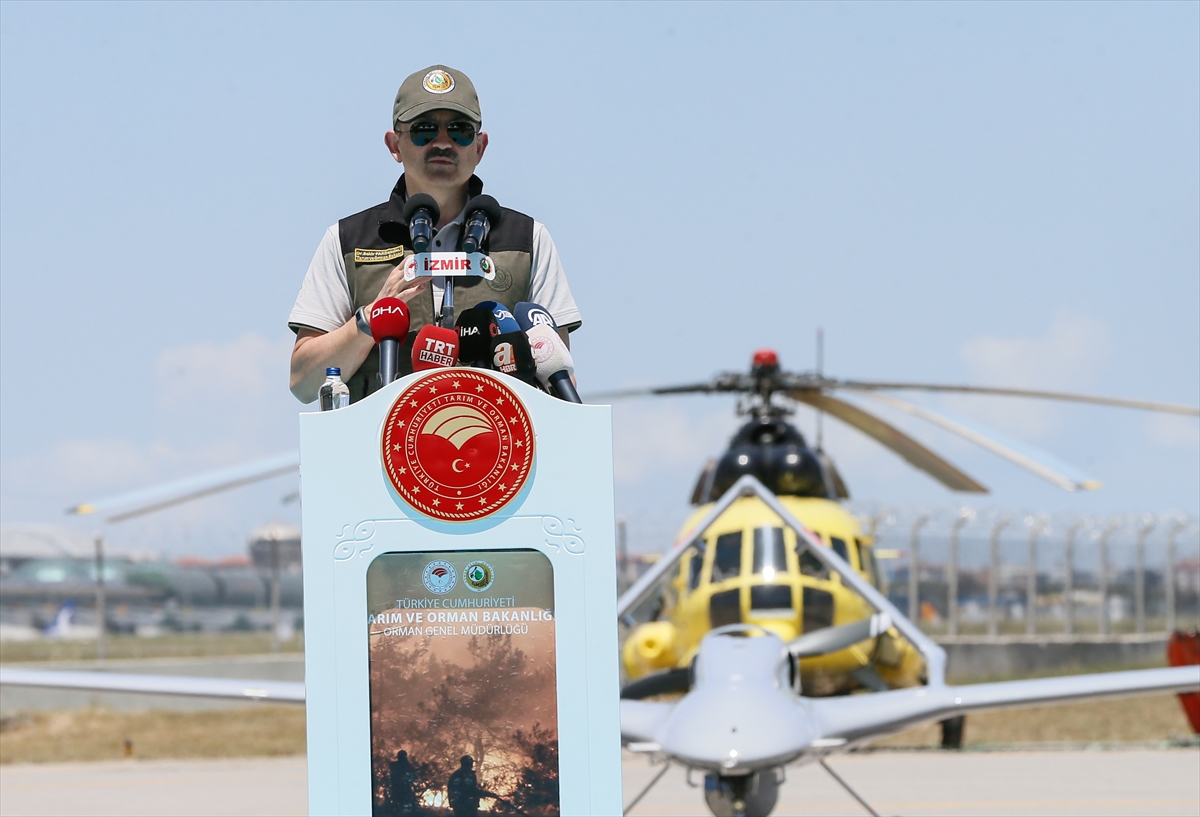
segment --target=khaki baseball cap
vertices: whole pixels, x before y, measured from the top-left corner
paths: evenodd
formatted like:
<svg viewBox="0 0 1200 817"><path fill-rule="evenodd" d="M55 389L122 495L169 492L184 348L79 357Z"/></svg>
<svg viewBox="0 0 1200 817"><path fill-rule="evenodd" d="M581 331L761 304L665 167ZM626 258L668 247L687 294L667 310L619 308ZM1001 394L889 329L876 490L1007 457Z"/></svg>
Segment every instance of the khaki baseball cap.
<svg viewBox="0 0 1200 817"><path fill-rule="evenodd" d="M393 125L408 122L429 111L443 109L453 110L463 114L477 124L481 124L481 113L476 91L470 79L461 72L443 65L434 65L416 72L405 79L396 95L393 111Z"/></svg>

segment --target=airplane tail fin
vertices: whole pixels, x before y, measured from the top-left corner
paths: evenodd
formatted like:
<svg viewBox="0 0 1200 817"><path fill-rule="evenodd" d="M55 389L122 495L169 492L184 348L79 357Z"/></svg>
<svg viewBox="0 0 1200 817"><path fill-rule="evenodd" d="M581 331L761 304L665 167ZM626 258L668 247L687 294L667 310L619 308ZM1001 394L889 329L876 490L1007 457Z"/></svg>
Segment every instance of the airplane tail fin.
<svg viewBox="0 0 1200 817"><path fill-rule="evenodd" d="M63 637L69 633L74 620L76 605L74 599L67 599L59 608L50 624L43 630L43 634L48 637Z"/></svg>

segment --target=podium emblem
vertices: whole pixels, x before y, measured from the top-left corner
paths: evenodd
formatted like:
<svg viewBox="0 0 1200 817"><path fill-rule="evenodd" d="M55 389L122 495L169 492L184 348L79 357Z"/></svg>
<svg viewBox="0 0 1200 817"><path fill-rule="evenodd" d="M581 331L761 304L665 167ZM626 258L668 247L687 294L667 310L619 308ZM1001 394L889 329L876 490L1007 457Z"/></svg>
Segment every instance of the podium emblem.
<svg viewBox="0 0 1200 817"><path fill-rule="evenodd" d="M441 594L447 593L454 588L457 578L456 572L453 565L443 560L436 560L428 564L423 573L423 583L430 592Z"/></svg>
<svg viewBox="0 0 1200 817"><path fill-rule="evenodd" d="M426 516L446 521L472 521L492 515L507 505L523 488L533 467L534 437L530 415L515 394L499 378L476 369L439 369L409 386L397 399L385 420L381 443L382 462L393 488L408 504Z"/></svg>

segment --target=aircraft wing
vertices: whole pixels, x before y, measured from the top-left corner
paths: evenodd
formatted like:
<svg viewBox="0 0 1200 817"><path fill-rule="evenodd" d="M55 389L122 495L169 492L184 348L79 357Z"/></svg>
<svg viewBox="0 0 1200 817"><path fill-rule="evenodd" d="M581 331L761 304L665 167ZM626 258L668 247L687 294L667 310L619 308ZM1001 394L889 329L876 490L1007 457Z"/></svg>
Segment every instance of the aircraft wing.
<svg viewBox="0 0 1200 817"><path fill-rule="evenodd" d="M968 713L1016 707L1026 707L1083 700L1158 693L1194 692L1200 689L1200 665L1082 675L958 686L929 686L825 699L805 699L823 739L851 741L882 736L914 726Z"/></svg>
<svg viewBox="0 0 1200 817"><path fill-rule="evenodd" d="M103 514L109 522L120 521L209 495L299 470L299 451L294 451L275 456L209 472L180 480L76 505L67 510L67 514Z"/></svg>
<svg viewBox="0 0 1200 817"><path fill-rule="evenodd" d="M80 690L259 700L282 703L303 704L305 700L305 688L303 682L297 682L113 673L90 671L65 671L16 668L0 668L0 685Z"/></svg>

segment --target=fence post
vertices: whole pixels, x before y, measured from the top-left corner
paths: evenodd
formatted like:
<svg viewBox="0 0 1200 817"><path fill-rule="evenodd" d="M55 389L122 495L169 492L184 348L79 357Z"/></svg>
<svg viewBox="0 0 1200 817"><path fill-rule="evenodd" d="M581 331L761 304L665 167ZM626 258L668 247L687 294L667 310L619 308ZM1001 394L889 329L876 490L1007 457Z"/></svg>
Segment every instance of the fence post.
<svg viewBox="0 0 1200 817"><path fill-rule="evenodd" d="M1076 535L1083 523L1077 520L1067 528L1065 540L1065 566L1066 572L1064 584L1065 616L1065 633L1072 636L1075 631L1074 569L1074 555Z"/></svg>
<svg viewBox="0 0 1200 817"><path fill-rule="evenodd" d="M919 626L920 620L919 593L919 531L928 521L930 517L928 513L923 513L918 518L911 529L908 587L908 618L915 624Z"/></svg>
<svg viewBox="0 0 1200 817"><path fill-rule="evenodd" d="M948 586L947 599L948 631L950 636L957 636L959 628L958 601L959 555L959 538L961 530L975 515L975 510L968 508L961 508L958 517L952 527L949 542Z"/></svg>
<svg viewBox="0 0 1200 817"><path fill-rule="evenodd" d="M1110 572L1108 543L1112 534L1118 527L1118 522L1110 521L1100 534L1099 543L1100 566L1099 573L1100 613L1100 634L1105 635L1110 634L1111 626L1111 620L1108 603L1108 583Z"/></svg>
<svg viewBox="0 0 1200 817"><path fill-rule="evenodd" d="M1036 635L1037 593L1037 546L1039 534L1045 526L1044 520L1029 515L1024 521L1030 530L1028 549L1028 571L1026 581L1026 635Z"/></svg>
<svg viewBox="0 0 1200 817"><path fill-rule="evenodd" d="M998 613L997 609L998 593L999 556L998 549L1000 532L1009 522L1008 518L1001 516L994 523L989 545L988 607L988 635L994 637L998 635Z"/></svg>
<svg viewBox="0 0 1200 817"><path fill-rule="evenodd" d="M1143 634L1146 630L1145 565L1145 542L1149 534L1155 526L1156 521L1153 517L1145 516L1137 531L1136 548L1135 584L1134 590L1135 600L1135 626L1137 634Z"/></svg>
<svg viewBox="0 0 1200 817"><path fill-rule="evenodd" d="M1176 539L1179 532L1187 526L1187 519L1173 518L1167 533L1167 555L1166 568L1164 572L1165 592L1165 629L1168 634L1174 631L1177 626L1175 570Z"/></svg>

